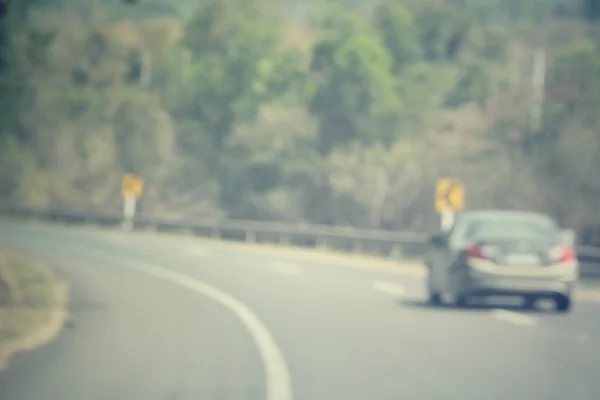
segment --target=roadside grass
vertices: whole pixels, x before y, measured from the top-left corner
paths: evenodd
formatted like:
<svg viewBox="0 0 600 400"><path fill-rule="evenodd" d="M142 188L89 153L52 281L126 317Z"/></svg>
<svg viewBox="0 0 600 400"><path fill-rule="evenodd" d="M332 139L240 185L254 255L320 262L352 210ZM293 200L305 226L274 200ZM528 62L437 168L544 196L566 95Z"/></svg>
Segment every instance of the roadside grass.
<svg viewBox="0 0 600 400"><path fill-rule="evenodd" d="M0 251L0 369L4 367L11 356L19 352L31 350L52 340L60 331L67 320L68 285L58 279L46 265L17 254L5 251Z"/></svg>

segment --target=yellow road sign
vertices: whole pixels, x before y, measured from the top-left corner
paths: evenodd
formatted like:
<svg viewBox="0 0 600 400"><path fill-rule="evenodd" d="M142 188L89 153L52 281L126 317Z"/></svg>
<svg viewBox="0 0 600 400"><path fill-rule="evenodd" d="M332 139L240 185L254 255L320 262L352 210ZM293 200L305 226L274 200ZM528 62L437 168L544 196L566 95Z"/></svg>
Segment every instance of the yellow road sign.
<svg viewBox="0 0 600 400"><path fill-rule="evenodd" d="M446 210L451 210L455 212L461 211L464 207L464 186L462 182L451 178L445 178L437 181L436 188L435 208L437 212L442 212Z"/></svg>
<svg viewBox="0 0 600 400"><path fill-rule="evenodd" d="M142 196L143 190L144 182L142 178L138 176L131 174L125 174L123 178L122 187L122 195L126 197L131 196L138 198Z"/></svg>

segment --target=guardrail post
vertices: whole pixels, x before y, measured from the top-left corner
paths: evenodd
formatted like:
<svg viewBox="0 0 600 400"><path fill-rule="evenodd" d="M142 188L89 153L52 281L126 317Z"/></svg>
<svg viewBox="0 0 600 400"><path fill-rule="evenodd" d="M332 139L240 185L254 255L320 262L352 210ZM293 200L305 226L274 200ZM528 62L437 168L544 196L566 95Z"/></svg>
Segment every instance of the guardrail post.
<svg viewBox="0 0 600 400"><path fill-rule="evenodd" d="M245 241L249 243L256 243L257 237L256 232L252 231L246 231L245 237Z"/></svg>
<svg viewBox="0 0 600 400"><path fill-rule="evenodd" d="M319 249L323 249L327 248L327 241L322 237L318 236L315 241L315 247Z"/></svg>
<svg viewBox="0 0 600 400"><path fill-rule="evenodd" d="M452 229L452 227L454 224L455 218L455 214L453 210L451 209L446 209L441 212L440 229L442 232L446 232Z"/></svg>
<svg viewBox="0 0 600 400"><path fill-rule="evenodd" d="M220 229L219 225L214 225L211 232L211 237L214 239L220 239L221 235Z"/></svg>
<svg viewBox="0 0 600 400"><path fill-rule="evenodd" d="M282 245L290 245L291 243L291 238L290 236L285 234L281 234L279 237L279 244Z"/></svg>
<svg viewBox="0 0 600 400"><path fill-rule="evenodd" d="M133 219L135 214L136 208L136 200L135 196L131 195L125 195L124 198L124 206L123 215L124 219L122 225L124 231L130 232L133 228Z"/></svg>
<svg viewBox="0 0 600 400"><path fill-rule="evenodd" d="M399 244L395 244L397 245L392 246L389 256L391 258L402 258L403 251L401 246Z"/></svg>

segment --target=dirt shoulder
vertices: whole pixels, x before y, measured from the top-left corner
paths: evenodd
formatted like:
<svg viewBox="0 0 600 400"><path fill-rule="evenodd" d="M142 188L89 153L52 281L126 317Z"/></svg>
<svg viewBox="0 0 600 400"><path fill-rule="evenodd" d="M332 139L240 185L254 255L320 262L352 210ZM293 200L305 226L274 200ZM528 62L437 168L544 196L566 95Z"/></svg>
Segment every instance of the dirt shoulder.
<svg viewBox="0 0 600 400"><path fill-rule="evenodd" d="M31 350L52 340L59 333L68 317L67 307L68 301L68 285L58 279L46 265L14 253L0 250L0 369L4 367L11 356L18 352Z"/></svg>

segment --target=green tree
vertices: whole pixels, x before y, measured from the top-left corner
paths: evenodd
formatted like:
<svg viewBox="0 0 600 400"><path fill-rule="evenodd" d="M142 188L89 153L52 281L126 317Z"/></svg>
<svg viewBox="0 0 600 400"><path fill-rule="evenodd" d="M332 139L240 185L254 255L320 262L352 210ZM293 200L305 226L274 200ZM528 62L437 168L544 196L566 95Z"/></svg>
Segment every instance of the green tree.
<svg viewBox="0 0 600 400"><path fill-rule="evenodd" d="M485 66L479 63L471 63L462 68L457 82L455 86L446 98L445 104L450 107L459 107L472 101L482 107L489 96L490 86L490 79Z"/></svg>
<svg viewBox="0 0 600 400"><path fill-rule="evenodd" d="M319 150L323 153L327 153L332 149L356 139L368 142L375 141L386 133L380 132L373 132L368 129L367 119L385 118L394 113L400 105L395 90L395 79L392 73L392 60L376 33L367 24L354 14L341 9L334 8L327 13L321 24L323 31L322 39L314 46L311 70L316 83L317 89L310 103L310 111L320 122Z"/></svg>
<svg viewBox="0 0 600 400"><path fill-rule="evenodd" d="M190 52L193 66L186 85L189 89L183 93L184 99L178 112L200 122L206 132L212 136L219 147L231 133L235 124L251 120L256 114L259 104L269 99L271 95L265 82L265 77L273 66L273 58L277 50L277 33L275 20L266 14L259 1L238 1L211 0L204 4L187 25L185 35L185 43Z"/></svg>
<svg viewBox="0 0 600 400"><path fill-rule="evenodd" d="M396 74L404 66L412 63L419 59L421 55L421 49L419 41L419 32L414 20L414 17L411 11L406 5L399 3L384 3L377 6L374 12L374 23L381 36L386 47L393 57L393 69Z"/></svg>
<svg viewBox="0 0 600 400"><path fill-rule="evenodd" d="M568 126L575 123L584 128L597 127L600 123L600 116L598 112L600 108L600 54L597 43L589 39L583 39L563 49L557 54L552 68L549 72L548 81L546 87L546 132L555 136Z"/></svg>
<svg viewBox="0 0 600 400"><path fill-rule="evenodd" d="M461 53L469 32L472 21L470 12L457 8L450 3L442 0L407 0L411 5L411 9L415 17L415 22L419 29L419 33L423 54L426 59L431 62L451 61L457 59Z"/></svg>

